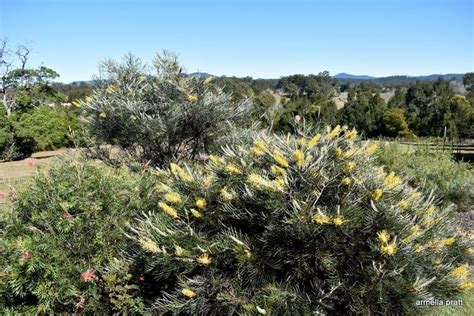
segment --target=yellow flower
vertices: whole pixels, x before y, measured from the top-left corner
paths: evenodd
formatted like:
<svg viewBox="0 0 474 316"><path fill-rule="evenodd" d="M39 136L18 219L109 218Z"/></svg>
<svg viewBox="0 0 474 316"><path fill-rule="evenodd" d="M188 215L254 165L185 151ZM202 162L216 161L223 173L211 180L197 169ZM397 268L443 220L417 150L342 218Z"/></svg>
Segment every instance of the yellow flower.
<svg viewBox="0 0 474 316"><path fill-rule="evenodd" d="M333 224L337 226L341 226L345 221L344 217L340 215L336 216L333 220Z"/></svg>
<svg viewBox="0 0 474 316"><path fill-rule="evenodd" d="M288 168L289 164L288 162L282 154L277 151L274 151L273 153L273 157L277 163L281 166L286 168L287 166Z"/></svg>
<svg viewBox="0 0 474 316"><path fill-rule="evenodd" d="M328 224L330 223L330 219L327 215L320 213L316 214L315 214L312 219L317 223L320 224Z"/></svg>
<svg viewBox="0 0 474 316"><path fill-rule="evenodd" d="M461 279L466 279L469 275L469 269L468 264L463 264L465 265L461 265L454 269L449 273L450 276Z"/></svg>
<svg viewBox="0 0 474 316"><path fill-rule="evenodd" d="M203 183L205 187L209 187L211 185L214 180L215 179L213 175L209 175L205 177Z"/></svg>
<svg viewBox="0 0 474 316"><path fill-rule="evenodd" d="M421 197L422 194L420 192L416 191L414 192L413 192L411 196L413 197L411 198L416 198L414 199Z"/></svg>
<svg viewBox="0 0 474 316"><path fill-rule="evenodd" d="M297 143L302 147L306 147L307 145L307 140L303 137L299 139L298 139Z"/></svg>
<svg viewBox="0 0 474 316"><path fill-rule="evenodd" d="M266 150L266 144L263 140L259 139L258 139L254 141L254 146L259 149L263 151Z"/></svg>
<svg viewBox="0 0 474 316"><path fill-rule="evenodd" d="M171 203L176 204L181 203L182 200L180 194L176 192L171 192L166 194L165 193L164 199L165 197L165 200Z"/></svg>
<svg viewBox="0 0 474 316"><path fill-rule="evenodd" d="M350 140L354 139L357 135L357 131L354 129L351 130L351 131L345 134L344 139L346 140Z"/></svg>
<svg viewBox="0 0 474 316"><path fill-rule="evenodd" d="M226 187L225 187L221 189L220 196L224 201L229 201L233 199L234 197L232 193L228 192Z"/></svg>
<svg viewBox="0 0 474 316"><path fill-rule="evenodd" d="M143 239L139 239L139 243L144 250L150 252L154 253L158 253L162 251L161 250L157 244L155 242L148 238L141 238Z"/></svg>
<svg viewBox="0 0 474 316"><path fill-rule="evenodd" d="M469 248L465 250L464 253L470 255L474 254L474 249L473 248Z"/></svg>
<svg viewBox="0 0 474 316"><path fill-rule="evenodd" d="M282 168L276 165L272 165L271 167L271 171L273 174L279 176L277 175L285 176L286 174L286 173L285 169Z"/></svg>
<svg viewBox="0 0 474 316"><path fill-rule="evenodd" d="M164 203L160 202L158 204L159 206L164 212L173 217L176 218L178 217L177 212L174 208Z"/></svg>
<svg viewBox="0 0 474 316"><path fill-rule="evenodd" d="M195 95L188 95L187 98L188 101L192 102L196 102L198 99L199 98Z"/></svg>
<svg viewBox="0 0 474 316"><path fill-rule="evenodd" d="M280 177L272 181L271 184L274 191L284 191L284 187L285 183L283 178Z"/></svg>
<svg viewBox="0 0 474 316"><path fill-rule="evenodd" d="M344 151L343 157L345 158L349 158L355 154L356 150L352 148L350 149L345 152Z"/></svg>
<svg viewBox="0 0 474 316"><path fill-rule="evenodd" d="M208 76L204 81L205 84L207 84L214 80L213 76Z"/></svg>
<svg viewBox="0 0 474 316"><path fill-rule="evenodd" d="M260 139L258 139L254 141L254 145L250 150L250 154L257 156L261 156L265 155L265 151L267 147L266 148L266 143L262 140Z"/></svg>
<svg viewBox="0 0 474 316"><path fill-rule="evenodd" d="M371 195L373 201L379 201L383 194L383 191L381 189L377 189L372 193L372 197Z"/></svg>
<svg viewBox="0 0 474 316"><path fill-rule="evenodd" d="M176 245L175 248L175 255L179 257L183 257L188 255L188 251L187 250L183 248L178 245Z"/></svg>
<svg viewBox="0 0 474 316"><path fill-rule="evenodd" d="M366 147L365 151L368 155L372 155L377 150L378 146L376 143L372 143L370 144Z"/></svg>
<svg viewBox="0 0 474 316"><path fill-rule="evenodd" d="M317 144L319 141L321 137L321 134L317 134L309 140L307 144L307 147L311 149L312 148L317 145Z"/></svg>
<svg viewBox="0 0 474 316"><path fill-rule="evenodd" d="M380 251L383 255L387 256L391 256L395 254L397 250L397 246L395 242L393 242L389 244L382 244L380 247Z"/></svg>
<svg viewBox="0 0 474 316"><path fill-rule="evenodd" d="M191 177L188 172L187 172L181 168L181 167L174 163L170 163L170 168L173 175L175 175L179 176L180 179L186 182L188 182L192 180Z"/></svg>
<svg viewBox="0 0 474 316"><path fill-rule="evenodd" d="M341 182L342 185L350 185L352 181L350 178L346 177L342 179Z"/></svg>
<svg viewBox="0 0 474 316"><path fill-rule="evenodd" d="M225 167L225 171L232 174L239 174L241 173L240 169L235 165L233 164L229 164Z"/></svg>
<svg viewBox="0 0 474 316"><path fill-rule="evenodd" d="M193 216L197 218L201 218L202 217L202 213L201 213L198 211L194 209L191 209L191 212Z"/></svg>
<svg viewBox="0 0 474 316"><path fill-rule="evenodd" d="M328 135L328 139L331 139L338 136L341 130L341 129L340 125L337 125Z"/></svg>
<svg viewBox="0 0 474 316"><path fill-rule="evenodd" d="M303 166L305 161L305 157L303 152L299 150L295 150L292 154L293 157L296 161L296 165L299 167Z"/></svg>
<svg viewBox="0 0 474 316"><path fill-rule="evenodd" d="M92 101L93 98L89 96L88 95L85 99L86 102L88 102Z"/></svg>
<svg viewBox="0 0 474 316"><path fill-rule="evenodd" d="M194 298L196 295L196 293L192 290L188 288L186 288L182 290L182 294L189 298Z"/></svg>
<svg viewBox="0 0 474 316"><path fill-rule="evenodd" d="M209 155L209 160L215 164L218 165L222 164L223 162L221 158L215 155L211 155L213 154Z"/></svg>
<svg viewBox="0 0 474 316"><path fill-rule="evenodd" d="M473 283L471 282L464 282L459 286L460 290L465 291L466 291L474 287Z"/></svg>
<svg viewBox="0 0 474 316"><path fill-rule="evenodd" d="M449 246L453 245L454 244L456 240L455 237L451 237L449 238L448 238L443 241L444 245Z"/></svg>
<svg viewBox="0 0 474 316"><path fill-rule="evenodd" d="M154 189L158 192L162 192L166 191L166 186L162 183L157 183L156 185L155 183Z"/></svg>
<svg viewBox="0 0 474 316"><path fill-rule="evenodd" d="M433 261L433 265L439 265L443 262L442 261L440 258L438 258L434 260Z"/></svg>
<svg viewBox="0 0 474 316"><path fill-rule="evenodd" d="M76 107L81 107L81 104L76 100L72 102L72 105Z"/></svg>
<svg viewBox="0 0 474 316"><path fill-rule="evenodd" d="M394 172L391 172L385 177L384 182L384 187L388 190L390 190L394 188L400 184L401 182L401 181L400 177L396 176Z"/></svg>
<svg viewBox="0 0 474 316"><path fill-rule="evenodd" d="M378 231L377 236L378 240L383 243L388 243L388 242L390 239L390 235L387 230L383 230L379 232Z"/></svg>
<svg viewBox="0 0 474 316"><path fill-rule="evenodd" d="M99 115L100 118L106 118L107 116L108 115L104 112L101 112Z"/></svg>
<svg viewBox="0 0 474 316"><path fill-rule="evenodd" d="M435 210L434 206L430 206L425 210L425 214L427 215L431 215L434 211Z"/></svg>
<svg viewBox="0 0 474 316"><path fill-rule="evenodd" d="M115 92L116 91L116 87L113 85L109 85L106 90L106 92L110 94L111 93Z"/></svg>
<svg viewBox="0 0 474 316"><path fill-rule="evenodd" d="M403 200L399 202L399 206L401 209L405 209L409 208L410 204L405 200Z"/></svg>
<svg viewBox="0 0 474 316"><path fill-rule="evenodd" d="M256 306L257 311L259 314L266 315L267 313L265 309L261 308L258 306Z"/></svg>
<svg viewBox="0 0 474 316"><path fill-rule="evenodd" d="M351 161L347 162L344 166L344 169L343 169L345 173L349 173L355 168L356 164L355 162Z"/></svg>
<svg viewBox="0 0 474 316"><path fill-rule="evenodd" d="M254 156L261 156L265 155L265 152L261 150L256 147L253 147L251 148L249 153Z"/></svg>
<svg viewBox="0 0 474 316"><path fill-rule="evenodd" d="M199 207L197 208L202 209L206 207L206 200L202 198L198 198L196 201L196 207Z"/></svg>
<svg viewBox="0 0 474 316"><path fill-rule="evenodd" d="M341 157L342 155L342 149L340 148L336 148L335 152L335 156L337 157Z"/></svg>
<svg viewBox="0 0 474 316"><path fill-rule="evenodd" d="M199 256L197 260L200 264L205 265L209 265L212 261L210 257L209 257L207 253L204 254L203 253L200 257Z"/></svg>

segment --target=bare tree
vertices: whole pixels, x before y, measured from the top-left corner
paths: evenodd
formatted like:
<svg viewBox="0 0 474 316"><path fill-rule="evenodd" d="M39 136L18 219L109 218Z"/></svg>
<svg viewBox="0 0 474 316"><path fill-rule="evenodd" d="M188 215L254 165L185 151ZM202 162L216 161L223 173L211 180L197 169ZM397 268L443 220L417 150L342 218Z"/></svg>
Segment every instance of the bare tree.
<svg viewBox="0 0 474 316"><path fill-rule="evenodd" d="M11 77L11 72L15 69L19 68L21 71L25 71L31 51L31 49L24 45L19 45L14 51L8 48L8 39L0 39L0 93L4 109L7 116L11 114L15 106L16 93L15 92L15 85L16 81ZM17 60L18 64L15 64L15 60Z"/></svg>

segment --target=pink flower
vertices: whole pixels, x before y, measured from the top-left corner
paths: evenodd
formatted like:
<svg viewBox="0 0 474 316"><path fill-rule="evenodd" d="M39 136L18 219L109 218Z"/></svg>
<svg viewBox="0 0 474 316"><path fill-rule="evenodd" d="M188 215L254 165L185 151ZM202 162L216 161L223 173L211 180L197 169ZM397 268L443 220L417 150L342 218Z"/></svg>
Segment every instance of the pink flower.
<svg viewBox="0 0 474 316"><path fill-rule="evenodd" d="M28 166L32 168L35 168L37 166L37 162L36 161L32 159L28 159L27 162Z"/></svg>
<svg viewBox="0 0 474 316"><path fill-rule="evenodd" d="M93 282L96 278L95 273L89 269L84 272L81 273L81 281L86 282Z"/></svg>
<svg viewBox="0 0 474 316"><path fill-rule="evenodd" d="M301 116L300 115L296 115L294 118L295 123L298 124L299 124L300 120L301 120Z"/></svg>
<svg viewBox="0 0 474 316"><path fill-rule="evenodd" d="M25 250L23 250L20 255L20 260L23 261L28 261L32 257L29 251Z"/></svg>
<svg viewBox="0 0 474 316"><path fill-rule="evenodd" d="M198 158L200 161L205 161L209 159L209 155L208 155L204 153L199 153Z"/></svg>
<svg viewBox="0 0 474 316"><path fill-rule="evenodd" d="M81 296L77 302L76 302L75 306L76 310L81 310L85 308L85 299Z"/></svg>
<svg viewBox="0 0 474 316"><path fill-rule="evenodd" d="M5 195L5 193L1 191L0 192L0 200L3 199L4 199Z"/></svg>
<svg viewBox="0 0 474 316"><path fill-rule="evenodd" d="M145 278L143 273L140 273L138 276L138 280L142 282L143 282Z"/></svg>
<svg viewBox="0 0 474 316"><path fill-rule="evenodd" d="M67 213L63 214L63 218L68 221L71 221L73 218L73 214L72 216L69 212L65 212Z"/></svg>

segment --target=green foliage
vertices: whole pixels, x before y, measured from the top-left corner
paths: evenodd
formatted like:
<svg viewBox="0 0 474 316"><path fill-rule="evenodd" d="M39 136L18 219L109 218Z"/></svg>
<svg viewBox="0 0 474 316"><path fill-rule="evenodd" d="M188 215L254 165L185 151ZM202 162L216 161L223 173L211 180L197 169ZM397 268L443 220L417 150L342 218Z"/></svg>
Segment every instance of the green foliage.
<svg viewBox="0 0 474 316"><path fill-rule="evenodd" d="M222 156L211 156L207 163L192 166L171 164L169 170L160 171L156 177L155 191L149 194L156 205L132 224L130 235L136 242L136 249L127 256L133 267L145 268L145 284L151 299L157 299L150 312L161 314L286 314L303 315L318 312L336 314L391 314L416 312L415 300L435 297L441 299L456 297L460 289L473 285L466 281L462 265L472 260L467 249L469 242L458 234L452 222L450 209L436 206L432 195L420 193L393 173L387 174L373 164L374 144L353 142L357 133L337 127L323 135L309 136L298 139L271 136L255 139L253 146L243 144L224 148Z"/></svg>
<svg viewBox="0 0 474 316"><path fill-rule="evenodd" d="M440 150L431 150L427 148L410 146L393 143L387 143L382 145L377 154L377 162L385 168L388 172L393 171L402 174L412 185L425 187L428 190L434 190L438 196L443 197L446 205L455 203L459 211L469 211L474 203L474 172L468 163L454 161L451 152Z"/></svg>
<svg viewBox="0 0 474 316"><path fill-rule="evenodd" d="M74 121L71 122L71 117L68 118L65 113L58 110L52 109L46 106L40 106L20 115L19 114L17 121L14 122L16 132L20 137L33 139L34 143L33 151L53 150L59 148L71 146L72 142L69 133L69 128L73 125L72 127L78 127L77 118L73 118Z"/></svg>
<svg viewBox="0 0 474 316"><path fill-rule="evenodd" d="M0 245L0 309L12 308L17 312L31 314L70 313L82 311L108 314L114 312L140 311L142 305L140 299L136 297L137 287L132 284L132 278L138 277L129 275L127 266L113 259L128 242L121 230L130 218L140 209L140 200L137 194L140 184L137 176L124 170L116 170L90 164L71 161L54 167L46 174L39 174L20 191L10 216L1 226ZM108 269L101 269L106 262L110 265Z"/></svg>
<svg viewBox="0 0 474 316"><path fill-rule="evenodd" d="M18 134L14 127L14 122L12 117L8 117L4 115L3 109L0 109L0 160L7 160L5 161L23 159L30 156L33 151L34 140L26 136L22 136Z"/></svg>
<svg viewBox="0 0 474 316"><path fill-rule="evenodd" d="M294 75L280 78L276 87L291 97L296 96L300 96L304 95L310 98L317 94L321 95L324 99L328 99L335 94L335 82L331 78L328 72L324 71L316 75L312 74L307 76L299 74Z"/></svg>
<svg viewBox="0 0 474 316"><path fill-rule="evenodd" d="M212 78L201 78L184 74L174 55L166 54L156 58L154 64L156 72L153 76L148 73L145 67L138 59L128 56L123 64L111 61L104 64L103 71L106 75L106 79L98 82L99 86L90 98L81 102L90 125L91 133L98 141L120 146L121 149L136 160L162 166L174 158L178 159L194 159L202 152L206 153L218 144L219 138L228 133L230 124L245 123L246 117L250 110L250 101L237 102L231 101L231 96L212 84Z"/></svg>
<svg viewBox="0 0 474 316"><path fill-rule="evenodd" d="M409 129L403 110L398 108L393 108L385 111L383 118L384 129L385 135L393 137L398 137L409 138L414 136L413 134Z"/></svg>

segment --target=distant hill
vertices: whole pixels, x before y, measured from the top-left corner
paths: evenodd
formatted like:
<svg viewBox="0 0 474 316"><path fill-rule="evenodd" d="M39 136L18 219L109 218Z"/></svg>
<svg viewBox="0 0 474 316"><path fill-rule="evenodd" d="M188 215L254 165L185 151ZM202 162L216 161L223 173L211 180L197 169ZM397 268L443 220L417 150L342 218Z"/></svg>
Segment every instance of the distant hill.
<svg viewBox="0 0 474 316"><path fill-rule="evenodd" d="M376 78L371 76L365 75L354 75L346 73L339 73L335 75L334 74L333 78L340 79L350 79L367 80L374 79Z"/></svg>
<svg viewBox="0 0 474 316"><path fill-rule="evenodd" d="M206 78L211 76L214 77L218 77L205 72L195 72L193 73L188 74L191 76L196 76L202 78Z"/></svg>
<svg viewBox="0 0 474 316"><path fill-rule="evenodd" d="M332 77L338 80L341 84L346 84L350 83L355 84L365 81L384 86L395 86L403 84L415 83L417 81L435 81L440 77L445 80L450 81L462 81L464 74L436 74L421 76L414 76L398 75L385 77L381 77L361 76L348 74L344 73L340 73Z"/></svg>

